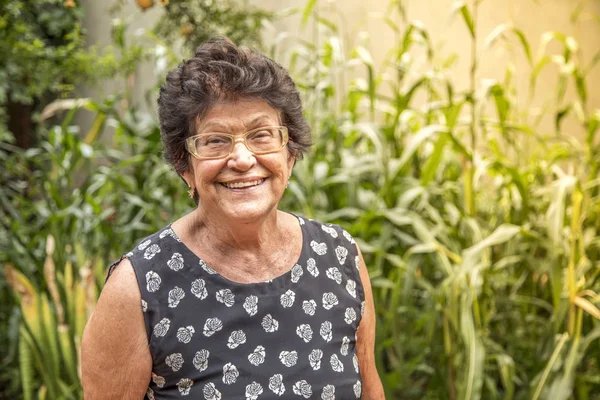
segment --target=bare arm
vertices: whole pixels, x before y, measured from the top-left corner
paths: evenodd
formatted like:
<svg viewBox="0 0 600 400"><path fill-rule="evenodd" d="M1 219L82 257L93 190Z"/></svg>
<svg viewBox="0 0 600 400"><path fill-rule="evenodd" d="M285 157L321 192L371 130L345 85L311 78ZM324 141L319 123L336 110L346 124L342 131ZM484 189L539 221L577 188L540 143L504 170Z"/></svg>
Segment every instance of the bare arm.
<svg viewBox="0 0 600 400"><path fill-rule="evenodd" d="M357 341L356 345L359 364L363 384L362 389L362 398L366 400L378 400L385 399L384 391L376 366L374 356L375 339L376 319L371 285L367 269L360 250L358 248L360 263L360 276L364 290L366 305L365 310L358 329Z"/></svg>
<svg viewBox="0 0 600 400"><path fill-rule="evenodd" d="M85 400L106 399L143 399L151 378L152 364L141 307L141 297L133 268L129 260L124 259L115 270L102 291L95 310L87 324L83 334L81 360L82 380Z"/></svg>

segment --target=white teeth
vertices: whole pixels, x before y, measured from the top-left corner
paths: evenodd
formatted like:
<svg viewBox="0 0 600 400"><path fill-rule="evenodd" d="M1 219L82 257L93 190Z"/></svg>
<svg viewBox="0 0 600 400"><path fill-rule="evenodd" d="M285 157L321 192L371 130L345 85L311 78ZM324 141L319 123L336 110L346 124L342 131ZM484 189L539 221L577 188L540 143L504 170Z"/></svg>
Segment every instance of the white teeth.
<svg viewBox="0 0 600 400"><path fill-rule="evenodd" d="M264 178L259 180L247 182L227 183L221 183L225 186L229 188L241 188L253 186L257 185L263 182Z"/></svg>

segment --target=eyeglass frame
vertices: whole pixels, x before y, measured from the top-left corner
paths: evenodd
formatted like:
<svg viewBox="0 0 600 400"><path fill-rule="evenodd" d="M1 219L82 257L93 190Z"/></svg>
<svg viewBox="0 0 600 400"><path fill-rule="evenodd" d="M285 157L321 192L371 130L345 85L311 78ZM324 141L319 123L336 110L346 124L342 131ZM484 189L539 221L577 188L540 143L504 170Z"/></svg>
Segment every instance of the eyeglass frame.
<svg viewBox="0 0 600 400"><path fill-rule="evenodd" d="M185 141L185 148L191 155L200 160L213 160L226 158L232 154L235 148L235 145L239 142L243 143L247 150L254 155L262 155L275 153L283 149L289 142L289 134L287 126L276 126L264 126L253 129L246 132L239 137L230 133L220 132L206 132L188 137ZM210 135L215 134L223 135L232 139L230 152L222 156L212 157L200 156L196 151L195 140L203 136ZM263 152L256 152L250 149L246 141L246 137L251 134L267 128L274 128L282 130L282 145L276 149Z"/></svg>

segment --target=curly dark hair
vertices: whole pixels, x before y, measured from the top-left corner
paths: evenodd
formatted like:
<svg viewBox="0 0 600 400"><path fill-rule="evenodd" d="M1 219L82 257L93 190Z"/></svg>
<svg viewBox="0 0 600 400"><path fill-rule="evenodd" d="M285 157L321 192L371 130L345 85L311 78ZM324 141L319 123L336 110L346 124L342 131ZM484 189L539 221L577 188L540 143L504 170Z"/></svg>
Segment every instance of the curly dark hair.
<svg viewBox="0 0 600 400"><path fill-rule="evenodd" d="M237 46L226 38L216 37L200 45L192 58L185 60L177 67L167 74L166 81L161 87L158 102L158 113L164 150L164 158L180 175L189 169L189 155L185 148L185 139L195 134L197 121L205 115L215 103L226 99L232 101L255 98L264 100L272 107L279 111L282 119L281 123L288 128L290 140L287 147L298 160L307 152L312 144L310 129L302 113L302 105L297 88L286 70L270 58L254 50Z"/></svg>

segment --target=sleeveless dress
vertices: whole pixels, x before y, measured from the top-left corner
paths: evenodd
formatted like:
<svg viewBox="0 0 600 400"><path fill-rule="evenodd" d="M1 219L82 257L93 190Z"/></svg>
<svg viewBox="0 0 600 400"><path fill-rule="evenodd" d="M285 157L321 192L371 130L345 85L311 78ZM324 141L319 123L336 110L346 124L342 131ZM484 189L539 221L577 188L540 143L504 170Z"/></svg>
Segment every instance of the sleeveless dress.
<svg viewBox="0 0 600 400"><path fill-rule="evenodd" d="M143 313L153 365L152 377L145 398L150 400L182 398L213 400L226 399L360 399L362 386L356 352L356 334L364 309L364 292L359 275L357 247L349 233L338 226L297 217L301 226L303 241L301 254L296 264L285 274L266 282L244 284L231 281L220 275L184 245L169 226L145 239L132 251L125 255L133 266L141 294Z"/></svg>

